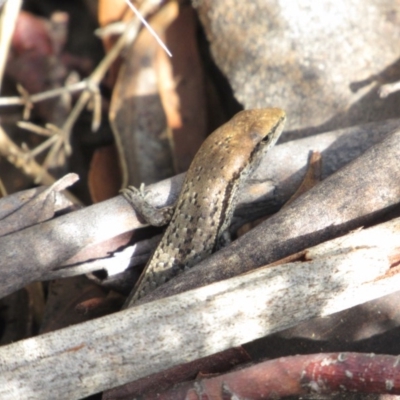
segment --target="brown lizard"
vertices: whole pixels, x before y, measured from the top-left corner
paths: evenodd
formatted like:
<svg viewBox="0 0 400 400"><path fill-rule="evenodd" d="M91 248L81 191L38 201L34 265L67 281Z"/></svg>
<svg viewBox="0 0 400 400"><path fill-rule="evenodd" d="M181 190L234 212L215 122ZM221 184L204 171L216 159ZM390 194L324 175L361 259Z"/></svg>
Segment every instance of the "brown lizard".
<svg viewBox="0 0 400 400"><path fill-rule="evenodd" d="M125 308L133 305L137 300L180 273L190 268L211 254L224 239L232 218L239 186L256 167L263 156L277 141L282 131L285 119L285 112L277 108L247 110L240 112L210 135L201 146L188 171L175 207L156 209L145 202L143 191L131 186L123 191L123 195L142 216L152 225L162 225L170 222L158 246L148 262L142 274L125 303Z"/></svg>

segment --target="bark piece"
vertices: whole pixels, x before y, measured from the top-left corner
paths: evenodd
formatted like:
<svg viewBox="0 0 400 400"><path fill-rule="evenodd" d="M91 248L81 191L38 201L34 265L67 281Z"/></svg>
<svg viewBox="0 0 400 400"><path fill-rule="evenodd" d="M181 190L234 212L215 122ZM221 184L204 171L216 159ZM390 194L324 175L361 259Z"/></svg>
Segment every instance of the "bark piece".
<svg viewBox="0 0 400 400"><path fill-rule="evenodd" d="M173 56L172 58L168 57L164 50L158 47L157 52L157 72L161 98L166 114L168 125L171 131L175 172L179 173L187 170L191 162L207 135L206 95L203 69L198 47L197 35L198 25L195 13L191 5L179 4L179 13L176 18L164 32L160 32Z"/></svg>
<svg viewBox="0 0 400 400"><path fill-rule="evenodd" d="M167 121L159 93L158 80L155 67L157 50L159 45L147 29L142 29L136 40L130 45L126 57L119 70L118 77L113 90L113 94L110 106L109 117L116 143L122 172L122 188L132 184L137 187L142 183L150 184L173 175L173 169L171 151L167 133ZM162 31L176 18L177 10L177 3L170 3L161 9L152 19L152 24L157 30Z"/></svg>
<svg viewBox="0 0 400 400"><path fill-rule="evenodd" d="M0 237L9 233L18 231L22 229L39 223L52 218L57 211L64 210L72 206L72 203L65 198L61 192L68 187L72 185L79 179L77 175L72 173L66 175L50 186L31 190L21 193L6 197L0 200L0 217L1 221L0 232Z"/></svg>
<svg viewBox="0 0 400 400"><path fill-rule="evenodd" d="M109 145L111 146L102 147L96 150L92 158L88 178L89 189L92 201L95 203L106 200L115 196L117 196L121 186L121 173L116 161L118 157L116 149L114 145Z"/></svg>

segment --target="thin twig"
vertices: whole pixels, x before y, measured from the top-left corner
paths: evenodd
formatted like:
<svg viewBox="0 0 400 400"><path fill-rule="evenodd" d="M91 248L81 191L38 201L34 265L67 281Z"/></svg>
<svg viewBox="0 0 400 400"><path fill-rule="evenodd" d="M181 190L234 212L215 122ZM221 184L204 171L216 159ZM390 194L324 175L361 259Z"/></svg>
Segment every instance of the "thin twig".
<svg viewBox="0 0 400 400"><path fill-rule="evenodd" d="M157 42L170 57L172 57L171 53L164 43L151 26L137 9L131 2L130 0L125 0L126 3L129 7L135 14L140 20Z"/></svg>
<svg viewBox="0 0 400 400"><path fill-rule="evenodd" d="M62 87L53 89L43 92L35 94L29 95L29 99L31 103L35 103L57 97L66 93L72 93L83 90L87 88L87 84L86 80L82 80L82 81ZM0 97L0 107L5 106L25 105L27 100L22 96L14 96L12 97Z"/></svg>

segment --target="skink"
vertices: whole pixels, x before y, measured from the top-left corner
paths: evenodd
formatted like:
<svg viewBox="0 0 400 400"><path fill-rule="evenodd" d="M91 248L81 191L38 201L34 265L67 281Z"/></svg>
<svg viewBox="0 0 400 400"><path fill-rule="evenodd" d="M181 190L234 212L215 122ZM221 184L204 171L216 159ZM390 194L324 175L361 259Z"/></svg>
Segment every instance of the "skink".
<svg viewBox="0 0 400 400"><path fill-rule="evenodd" d="M171 220L158 246L146 265L142 274L125 303L125 308L132 306L137 300L178 274L190 268L211 254L223 241L232 219L239 187L246 178L258 165L260 160L279 138L285 122L285 112L278 108L243 110L215 131L204 141L187 172L182 189L172 215L171 209L155 209L147 204L142 193L132 186L123 191L123 195L132 205L149 223L160 225L168 223L168 215Z"/></svg>

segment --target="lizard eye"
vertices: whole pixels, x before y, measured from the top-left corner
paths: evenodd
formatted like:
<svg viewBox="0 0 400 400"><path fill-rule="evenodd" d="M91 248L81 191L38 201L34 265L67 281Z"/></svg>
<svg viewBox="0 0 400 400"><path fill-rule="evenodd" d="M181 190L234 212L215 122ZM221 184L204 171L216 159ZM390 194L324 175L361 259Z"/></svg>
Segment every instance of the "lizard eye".
<svg viewBox="0 0 400 400"><path fill-rule="evenodd" d="M269 134L265 136L264 136L262 140L262 142L266 143L270 141L271 139L271 135Z"/></svg>

